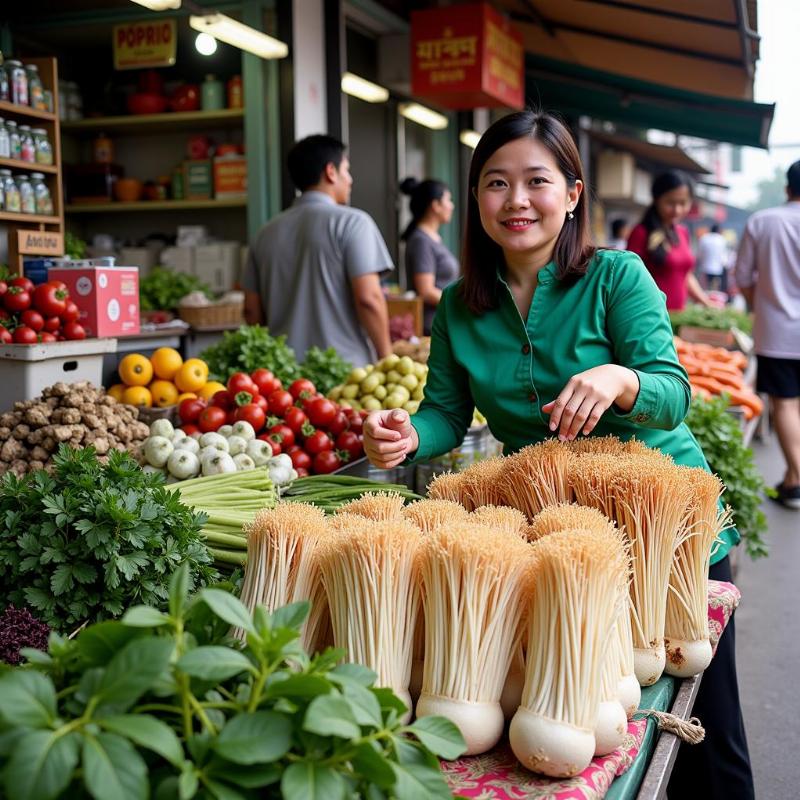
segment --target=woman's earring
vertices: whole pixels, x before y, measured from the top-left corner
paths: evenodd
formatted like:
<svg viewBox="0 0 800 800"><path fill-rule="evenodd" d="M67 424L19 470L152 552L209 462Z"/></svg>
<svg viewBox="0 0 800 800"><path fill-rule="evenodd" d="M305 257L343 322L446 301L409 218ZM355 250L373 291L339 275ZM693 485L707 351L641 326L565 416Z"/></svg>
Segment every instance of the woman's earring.
<svg viewBox="0 0 800 800"><path fill-rule="evenodd" d="M570 221L574 219L574 214L572 211L568 211L567 214L568 220L570 220Z"/></svg>

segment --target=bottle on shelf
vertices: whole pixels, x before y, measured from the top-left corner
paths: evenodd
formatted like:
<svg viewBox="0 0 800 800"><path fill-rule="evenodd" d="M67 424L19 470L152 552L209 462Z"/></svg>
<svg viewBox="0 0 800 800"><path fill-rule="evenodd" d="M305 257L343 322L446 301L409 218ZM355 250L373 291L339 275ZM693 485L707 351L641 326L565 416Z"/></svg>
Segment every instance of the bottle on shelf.
<svg viewBox="0 0 800 800"><path fill-rule="evenodd" d="M8 131L10 146L10 158L20 160L21 158L21 140L17 123L13 120L8 120L6 123L6 127Z"/></svg>
<svg viewBox="0 0 800 800"><path fill-rule="evenodd" d="M29 105L28 85L28 78L25 69L20 61L16 60L10 60L6 62L9 77L10 93L10 99L12 103L25 106Z"/></svg>
<svg viewBox="0 0 800 800"><path fill-rule="evenodd" d="M228 108L235 109L239 109L243 107L243 87L241 75L234 75L227 83L227 102Z"/></svg>
<svg viewBox="0 0 800 800"><path fill-rule="evenodd" d="M0 158L11 158L11 146L9 133L4 120L0 117Z"/></svg>
<svg viewBox="0 0 800 800"><path fill-rule="evenodd" d="M32 131L29 125L19 125L20 147L20 160L30 163L35 163L36 158L34 141Z"/></svg>
<svg viewBox="0 0 800 800"><path fill-rule="evenodd" d="M54 161L54 156L53 149L46 130L42 128L34 128L32 131L34 141L35 155L35 160L37 164L46 165L52 165Z"/></svg>
<svg viewBox="0 0 800 800"><path fill-rule="evenodd" d="M19 192L20 200L20 209L22 213L31 214L36 214L36 202L33 187L27 175L21 174L14 177Z"/></svg>
<svg viewBox="0 0 800 800"><path fill-rule="evenodd" d="M6 102L10 102L10 90L8 70L0 52L0 101Z"/></svg>
<svg viewBox="0 0 800 800"><path fill-rule="evenodd" d="M34 64L26 64L25 68L28 84L28 93L29 105L36 110L46 110L44 94L44 88L38 72L38 66Z"/></svg>
<svg viewBox="0 0 800 800"><path fill-rule="evenodd" d="M3 192L5 209L8 212L17 213L21 213L21 199L19 189L9 169L0 169L0 184Z"/></svg>
<svg viewBox="0 0 800 800"><path fill-rule="evenodd" d="M214 111L224 109L224 88L222 82L217 79L212 73L205 76L205 80L202 85L201 98L201 107L203 111Z"/></svg>
<svg viewBox="0 0 800 800"><path fill-rule="evenodd" d="M103 164L109 164L113 162L114 151L112 140L103 133L101 133L93 142L93 162Z"/></svg>
<svg viewBox="0 0 800 800"><path fill-rule="evenodd" d="M31 176L30 180L34 195L35 209L36 214L52 216L54 212L53 204L50 192L45 182L45 176L41 173L33 172Z"/></svg>

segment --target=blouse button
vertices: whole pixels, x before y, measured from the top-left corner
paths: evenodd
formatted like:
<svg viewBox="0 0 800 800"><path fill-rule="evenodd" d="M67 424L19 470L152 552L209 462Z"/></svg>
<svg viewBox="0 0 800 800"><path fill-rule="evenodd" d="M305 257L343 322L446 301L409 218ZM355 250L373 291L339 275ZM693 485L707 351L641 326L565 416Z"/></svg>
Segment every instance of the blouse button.
<svg viewBox="0 0 800 800"><path fill-rule="evenodd" d="M528 355L530 353L531 349L530 345L526 343L522 348L521 350L524 355Z"/></svg>

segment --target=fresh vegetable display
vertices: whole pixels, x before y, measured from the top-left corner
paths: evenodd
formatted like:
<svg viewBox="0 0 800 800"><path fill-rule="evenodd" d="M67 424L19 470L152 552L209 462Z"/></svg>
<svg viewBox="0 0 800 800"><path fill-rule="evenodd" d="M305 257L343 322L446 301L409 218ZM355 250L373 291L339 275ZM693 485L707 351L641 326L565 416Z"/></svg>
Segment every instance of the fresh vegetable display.
<svg viewBox="0 0 800 800"><path fill-rule="evenodd" d="M36 286L27 278L17 277L0 281L0 343L28 344L45 343L60 341L85 339L87 335L83 326L78 323L79 309L71 299L64 283L55 279Z"/></svg>
<svg viewBox="0 0 800 800"><path fill-rule="evenodd" d="M736 328L750 335L752 331L752 315L727 306L723 308L709 308L697 305L690 305L680 311L670 311L670 319L674 332L678 334L680 326L692 326L718 330L728 330Z"/></svg>
<svg viewBox="0 0 800 800"><path fill-rule="evenodd" d="M194 291L199 291L209 298L213 298L213 293L210 288L196 277L187 273L177 272L161 267L155 267L144 277L140 279L139 294L141 311L147 311L164 310L169 311L176 309L183 297Z"/></svg>
<svg viewBox="0 0 800 800"><path fill-rule="evenodd" d="M282 502L294 502L310 504L318 507L327 513L333 513L343 505L352 501L373 493L390 493L398 495L406 501L420 500L420 496L410 490L408 486L343 475L316 475L296 479L282 494Z"/></svg>
<svg viewBox="0 0 800 800"><path fill-rule="evenodd" d="M54 635L47 653L26 649L31 667L10 669L0 679L0 711L5 745L0 752L5 794L10 799L91 797L97 800L145 798L239 798L262 797L340 799L347 797L448 800L451 796L436 757L455 758L463 752L463 741L452 723L437 717L405 725L399 720L405 707L390 689L375 687L376 674L361 666L340 663L345 651L331 649L310 658L298 643L310 603L296 603L269 613L259 606L252 614L232 595L220 588L205 589L196 597L188 597L189 577L183 568L174 574L169 589L168 612L143 604L129 609L121 621L89 626L71 641ZM246 644L233 643L226 633L232 624L247 631Z"/></svg>
<svg viewBox="0 0 800 800"><path fill-rule="evenodd" d="M103 461L112 450L134 450L149 434L148 426L138 420L138 410L130 405L120 404L89 382L83 381L71 384L60 382L44 389L40 397L29 401L15 403L13 410L0 415L0 475L10 472L20 477L30 470L50 468L60 442L75 447L91 445Z"/></svg>
<svg viewBox="0 0 800 800"><path fill-rule="evenodd" d="M338 402L343 406L370 411L385 409L403 408L411 414L415 413L422 398L428 370L427 365L413 361L410 357L391 354L374 365L354 369L348 377L346 383L335 387L328 394L329 398Z"/></svg>
<svg viewBox="0 0 800 800"><path fill-rule="evenodd" d="M238 423L245 423L251 427L257 441L248 445L247 454L259 463L258 458L265 458L269 449L272 456L287 454L299 475L332 472L363 455L362 433L364 412L342 407L317 392L315 385L306 378L297 378L286 388L270 370L262 368L251 373L235 372L229 378L227 387L215 393L207 404L201 399L190 398L181 402L178 410L183 432L190 435L220 432L227 438Z"/></svg>
<svg viewBox="0 0 800 800"><path fill-rule="evenodd" d="M206 519L179 501L179 497L163 486L160 477L145 473L127 453L112 451L104 465L93 448L60 447L54 459L52 475L40 470L23 477L5 475L0 484L0 578L6 599L16 605L26 605L55 630L68 632L85 621L120 616L128 605L138 601L161 605L167 598L167 575L180 564L188 565L187 581L201 587L214 577L210 556L199 531Z"/></svg>

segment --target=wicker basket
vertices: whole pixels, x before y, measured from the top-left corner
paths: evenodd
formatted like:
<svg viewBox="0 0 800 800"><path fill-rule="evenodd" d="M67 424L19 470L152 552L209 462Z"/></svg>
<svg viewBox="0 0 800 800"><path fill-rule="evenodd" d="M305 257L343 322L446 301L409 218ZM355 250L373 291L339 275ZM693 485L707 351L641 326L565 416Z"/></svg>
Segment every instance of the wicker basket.
<svg viewBox="0 0 800 800"><path fill-rule="evenodd" d="M244 303L220 303L206 306L178 306L178 316L196 330L210 329L243 324Z"/></svg>

